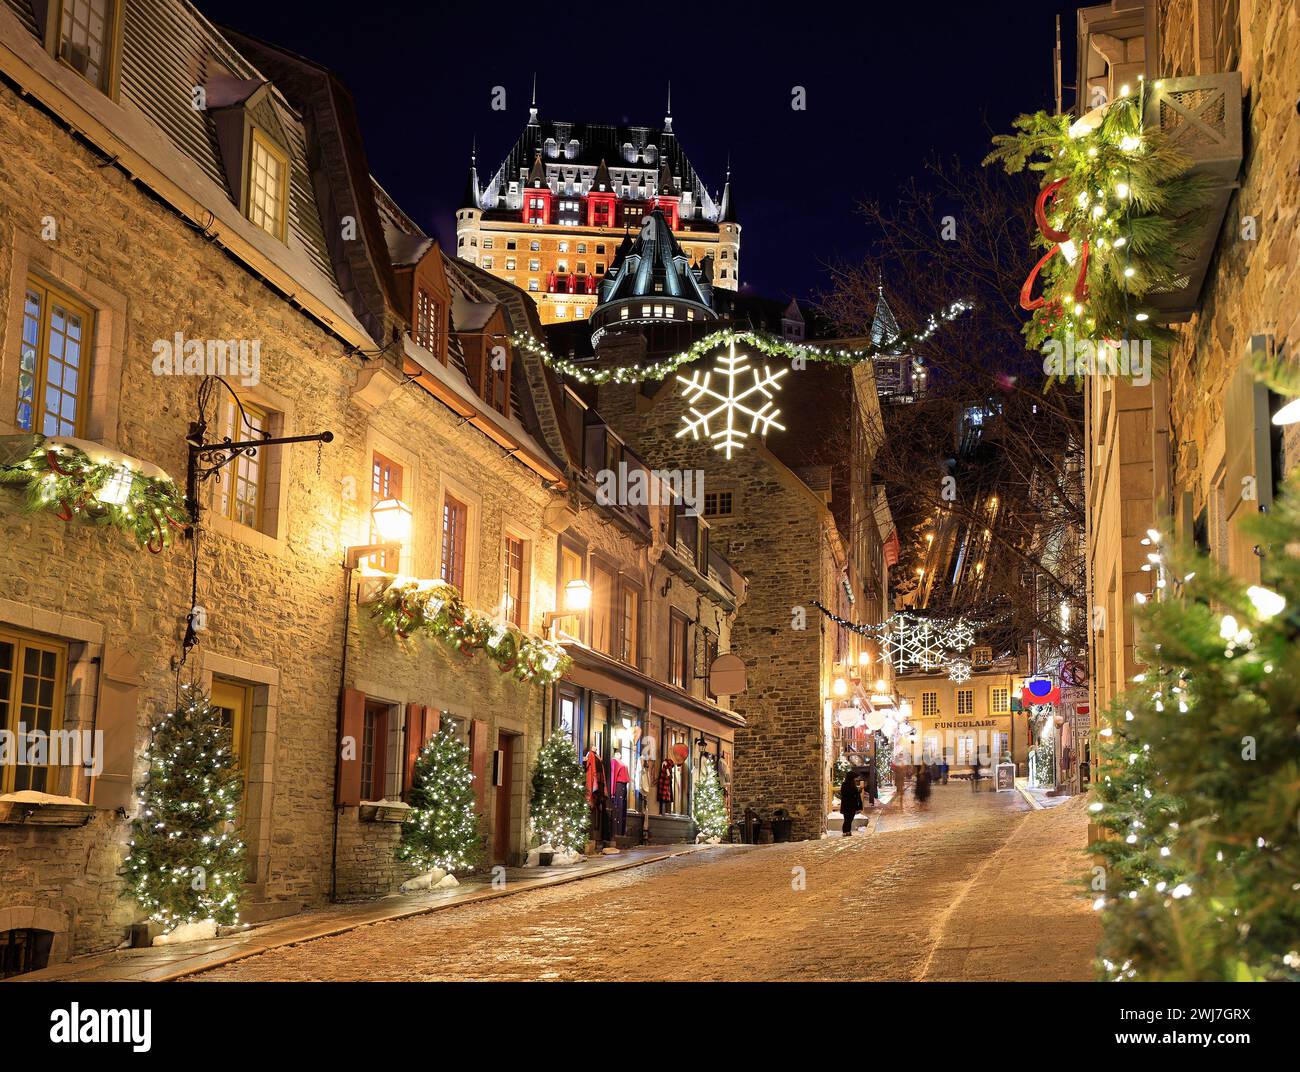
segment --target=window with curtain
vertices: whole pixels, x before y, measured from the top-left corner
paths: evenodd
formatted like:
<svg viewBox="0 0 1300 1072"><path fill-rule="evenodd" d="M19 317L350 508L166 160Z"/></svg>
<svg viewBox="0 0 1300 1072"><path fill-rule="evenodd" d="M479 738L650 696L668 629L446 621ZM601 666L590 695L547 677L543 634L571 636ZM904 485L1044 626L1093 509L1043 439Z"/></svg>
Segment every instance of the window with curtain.
<svg viewBox="0 0 1300 1072"><path fill-rule="evenodd" d="M593 564L592 576L591 623L591 646L597 650L610 655L614 655L615 626L614 611L614 573L600 564Z"/></svg>

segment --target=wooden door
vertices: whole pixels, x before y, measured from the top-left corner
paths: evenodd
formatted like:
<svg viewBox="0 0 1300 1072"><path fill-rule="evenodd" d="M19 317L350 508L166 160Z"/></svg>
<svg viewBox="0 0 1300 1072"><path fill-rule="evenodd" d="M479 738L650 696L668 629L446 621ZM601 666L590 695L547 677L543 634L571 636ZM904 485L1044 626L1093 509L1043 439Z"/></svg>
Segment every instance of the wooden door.
<svg viewBox="0 0 1300 1072"><path fill-rule="evenodd" d="M499 741L501 772L501 783L495 788L496 811L493 844L493 855L494 863L507 865L510 848L510 834L512 822L513 788L513 766L514 750L516 738L512 735L500 734Z"/></svg>

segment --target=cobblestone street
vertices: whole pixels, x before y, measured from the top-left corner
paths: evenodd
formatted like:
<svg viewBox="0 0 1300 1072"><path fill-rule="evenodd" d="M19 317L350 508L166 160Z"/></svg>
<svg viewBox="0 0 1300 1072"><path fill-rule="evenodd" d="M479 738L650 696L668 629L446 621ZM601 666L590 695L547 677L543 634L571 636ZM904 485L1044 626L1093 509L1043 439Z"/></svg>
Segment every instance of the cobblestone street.
<svg viewBox="0 0 1300 1072"><path fill-rule="evenodd" d="M1085 868L1086 812L1082 798L1046 811L1032 811L1019 793L973 793L964 785L938 786L928 807L888 811L873 834L773 846L723 847L566 885L370 926L258 955L197 976L201 980L747 980L1090 979L1097 923L1076 882Z"/></svg>

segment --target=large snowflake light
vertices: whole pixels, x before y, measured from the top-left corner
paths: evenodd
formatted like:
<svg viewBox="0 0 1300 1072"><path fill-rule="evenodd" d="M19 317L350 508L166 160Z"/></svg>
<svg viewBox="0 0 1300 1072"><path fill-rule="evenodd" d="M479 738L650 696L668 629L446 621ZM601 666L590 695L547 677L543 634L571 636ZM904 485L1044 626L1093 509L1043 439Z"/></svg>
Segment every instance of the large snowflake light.
<svg viewBox="0 0 1300 1072"><path fill-rule="evenodd" d="M720 357L716 367L708 372L693 371L690 379L677 375L689 404L689 414L682 417L685 426L676 433L678 438L688 434L694 439L708 438L730 460L733 451L741 448L748 436L760 431L764 435L771 427L784 431L784 426L776 421L780 411L775 408L772 400L780 379L789 370L781 369L774 373L764 366L762 372L748 364L748 355L737 355L732 340L728 355ZM714 376L725 382L715 387ZM752 377L752 382L745 383L747 375ZM748 430L742 427L748 421Z"/></svg>

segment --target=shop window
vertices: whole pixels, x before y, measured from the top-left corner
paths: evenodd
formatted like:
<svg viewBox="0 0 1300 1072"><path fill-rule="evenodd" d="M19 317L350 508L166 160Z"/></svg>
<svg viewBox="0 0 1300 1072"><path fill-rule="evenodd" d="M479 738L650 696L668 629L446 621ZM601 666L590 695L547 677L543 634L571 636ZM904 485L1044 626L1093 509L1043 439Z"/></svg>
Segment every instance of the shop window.
<svg viewBox="0 0 1300 1072"><path fill-rule="evenodd" d="M379 703L367 702L364 712L361 737L359 743L359 756L361 764L361 796L363 800L380 800L384 798L386 790L387 756L388 705Z"/></svg>
<svg viewBox="0 0 1300 1072"><path fill-rule="evenodd" d="M47 966L54 936L53 932L34 928L20 928L0 932L0 979L5 979L43 969Z"/></svg>
<svg viewBox="0 0 1300 1072"><path fill-rule="evenodd" d="M403 499L403 467L380 453L375 451L372 455L371 506L385 499ZM394 573L398 571L400 553L381 552L372 556L369 561L372 567L385 572ZM371 542L378 543L382 541L372 523Z"/></svg>
<svg viewBox="0 0 1300 1072"><path fill-rule="evenodd" d="M688 640L689 626L688 619L682 614L674 610L670 612L669 633L669 683L687 689L689 680L689 661Z"/></svg>
<svg viewBox="0 0 1300 1072"><path fill-rule="evenodd" d="M504 538L503 557L503 611L506 621L522 629L526 626L525 540L508 535Z"/></svg>
<svg viewBox="0 0 1300 1072"><path fill-rule="evenodd" d="M240 455L220 470L214 494L214 509L218 513L236 523L263 532L267 484L267 468L266 447ZM226 438L233 442L270 438L271 413L263 407L227 396L223 402L217 439Z"/></svg>
<svg viewBox="0 0 1300 1072"><path fill-rule="evenodd" d="M569 738L577 748L579 726L580 701L576 694L560 692L557 708L557 723L556 730Z"/></svg>
<svg viewBox="0 0 1300 1072"><path fill-rule="evenodd" d="M113 0L55 0L49 6L49 14L56 31L53 37L54 51L57 58L102 92L111 93L117 43L117 3Z"/></svg>
<svg viewBox="0 0 1300 1072"><path fill-rule="evenodd" d="M968 715L973 714L974 709L973 700L973 690L969 689L959 689L956 693L956 711L958 715Z"/></svg>
<svg viewBox="0 0 1300 1072"><path fill-rule="evenodd" d="M94 316L90 308L70 295L54 288L33 277L28 277L24 302L18 381L16 422L19 429L48 436L79 436L84 427L90 386L90 358L93 341Z"/></svg>
<svg viewBox="0 0 1300 1072"><path fill-rule="evenodd" d="M690 814L690 785L691 735L689 730L682 726L667 724L665 732L665 758L670 759L669 784L669 800L664 802L661 795L661 810L682 815Z"/></svg>
<svg viewBox="0 0 1300 1072"><path fill-rule="evenodd" d="M468 521L468 506L446 493L443 504L441 579L463 592L465 577L466 545L466 532Z"/></svg>
<svg viewBox="0 0 1300 1072"><path fill-rule="evenodd" d="M62 730L68 647L62 643L37 639L22 633L0 631L0 728L6 730L12 742L15 761L0 765L0 792L30 791L56 792L56 771L51 761L56 758L50 745L50 735ZM40 749L42 737L47 763L38 766L15 762L19 758L27 758L30 749Z"/></svg>

